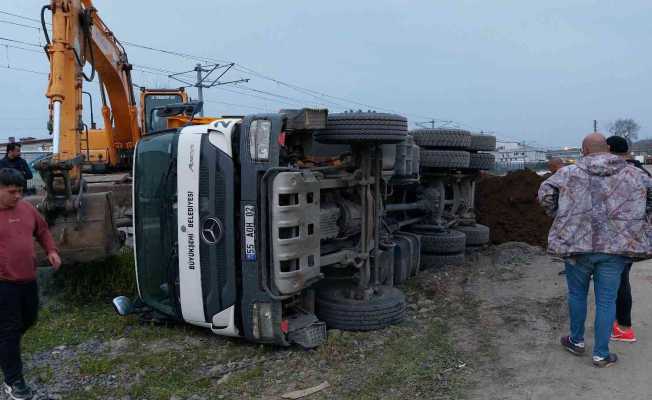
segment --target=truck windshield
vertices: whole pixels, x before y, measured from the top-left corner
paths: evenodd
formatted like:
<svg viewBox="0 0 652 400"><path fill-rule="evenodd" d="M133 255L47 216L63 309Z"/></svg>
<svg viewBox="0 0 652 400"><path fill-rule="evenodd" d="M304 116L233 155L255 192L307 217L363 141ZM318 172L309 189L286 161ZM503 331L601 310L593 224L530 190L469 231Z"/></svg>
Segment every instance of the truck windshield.
<svg viewBox="0 0 652 400"><path fill-rule="evenodd" d="M165 94L167 95L148 94L145 98L144 110L145 120L145 132L149 133L151 132L163 130L167 128L167 122L165 118L158 116L156 112L151 112L155 108L183 102L181 95Z"/></svg>
<svg viewBox="0 0 652 400"><path fill-rule="evenodd" d="M176 295L176 282L178 277L176 257L176 245L174 241L177 223L176 218L176 149L178 136L174 131L145 137L139 142L135 160L134 183L135 248L140 295L146 304L170 316L177 316Z"/></svg>

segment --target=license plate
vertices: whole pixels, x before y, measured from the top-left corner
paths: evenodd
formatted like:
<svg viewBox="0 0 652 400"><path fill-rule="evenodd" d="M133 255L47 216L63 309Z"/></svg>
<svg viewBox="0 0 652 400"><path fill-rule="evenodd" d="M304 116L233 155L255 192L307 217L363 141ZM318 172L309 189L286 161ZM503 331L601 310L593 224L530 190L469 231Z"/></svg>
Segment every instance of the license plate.
<svg viewBox="0 0 652 400"><path fill-rule="evenodd" d="M256 251L255 238L256 234L255 217L255 205L244 205L244 227L243 231L245 236L245 261L256 261Z"/></svg>

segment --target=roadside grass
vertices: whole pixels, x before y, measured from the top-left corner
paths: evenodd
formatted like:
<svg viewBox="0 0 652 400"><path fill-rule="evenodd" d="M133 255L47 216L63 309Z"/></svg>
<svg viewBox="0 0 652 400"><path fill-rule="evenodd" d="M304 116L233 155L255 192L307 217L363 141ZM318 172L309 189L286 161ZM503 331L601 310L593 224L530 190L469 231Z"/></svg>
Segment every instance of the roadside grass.
<svg viewBox="0 0 652 400"><path fill-rule="evenodd" d="M118 254L103 260L90 263L64 266L54 275L54 284L57 291L66 303L83 304L109 301L114 297L120 295L133 296L136 292L135 266L132 250L125 249Z"/></svg>
<svg viewBox="0 0 652 400"><path fill-rule="evenodd" d="M68 305L58 302L52 301L40 311L38 320L35 326L28 330L22 341L23 353L35 353L51 349L60 346L67 346L76 345L92 339L105 340L120 336L132 321L118 317L112 310L110 304L89 304L85 306L73 305Z"/></svg>
<svg viewBox="0 0 652 400"><path fill-rule="evenodd" d="M61 345L72 346L91 341L105 344L103 350L97 353L86 353L78 350L76 362L68 371L84 384L65 394L63 398L75 400L130 397L134 399L167 400L174 396L182 398L198 395L208 398L256 398L261 395L277 396L287 391L312 386L328 379L332 388L311 397L346 399L411 398L462 399L466 382L461 359L469 355L457 351L446 322L460 317L478 321L477 304L465 295L449 298L445 283L429 284L415 278L403 288L407 292L433 302L432 310L424 314L411 312L404 323L378 332L348 332L330 331L327 342L315 350L305 351L297 348L283 349L215 336L205 329L183 324L165 326L140 323L136 316L122 317L115 314L109 300L116 294L128 294L131 283L115 271L122 270L122 274L134 273L127 254L113 260L118 266L100 265L99 272L108 274L108 284L87 270L74 277L77 283L65 282L61 295L49 299L41 313L37 325L28 332L22 345L26 354L50 351ZM41 366L32 371L44 385L57 380L57 371L50 366ZM122 338L128 338L126 348L116 352L112 351L112 342ZM94 285L93 281L102 286L93 294L74 285Z"/></svg>
<svg viewBox="0 0 652 400"><path fill-rule="evenodd" d="M393 389L396 394L395 398L401 398L407 394L406 389L416 398L433 396L436 392L440 397L445 395L451 398L458 398L460 385L462 377L458 374L445 375L454 371L457 366L457 355L441 324L434 323L426 328L424 334L417 336L403 328L397 330L390 340L384 344L382 351L373 354L366 362L376 366L367 375L360 386L346 395L347 399L376 399L387 393L390 398Z"/></svg>

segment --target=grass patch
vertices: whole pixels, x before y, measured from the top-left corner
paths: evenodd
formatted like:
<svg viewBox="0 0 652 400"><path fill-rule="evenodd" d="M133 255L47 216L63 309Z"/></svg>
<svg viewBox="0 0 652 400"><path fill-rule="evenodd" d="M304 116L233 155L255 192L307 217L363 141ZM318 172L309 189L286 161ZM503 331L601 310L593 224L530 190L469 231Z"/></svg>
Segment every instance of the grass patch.
<svg viewBox="0 0 652 400"><path fill-rule="evenodd" d="M39 382L44 384L48 384L52 382L54 377L54 372L51 366L47 365L35 368L30 371L30 375L35 376Z"/></svg>
<svg viewBox="0 0 652 400"><path fill-rule="evenodd" d="M129 250L123 250L120 254L95 262L62 267L54 276L54 283L56 288L61 294L64 300L69 303L80 304L85 304L89 302L102 302L109 301L117 295L125 295L130 296L136 294L136 286L135 267L133 253Z"/></svg>
<svg viewBox="0 0 652 400"><path fill-rule="evenodd" d="M52 300L48 306L41 310L37 324L28 331L23 339L23 351L27 353L39 352L63 345L67 346L76 345L92 339L107 340L120 336L128 325L136 323L133 318L121 318L114 312L109 304L94 303L85 306L71 305L66 305Z"/></svg>
<svg viewBox="0 0 652 400"><path fill-rule="evenodd" d="M104 357L90 356L82 356L79 360L79 370L80 374L85 375L102 375L107 374L112 371L115 365L114 361Z"/></svg>
<svg viewBox="0 0 652 400"><path fill-rule="evenodd" d="M263 370L262 366L255 366L255 367L242 371L234 372L230 378L226 382L224 386L225 390L234 391L240 393L244 391L248 386L256 386L262 380L263 376Z"/></svg>
<svg viewBox="0 0 652 400"><path fill-rule="evenodd" d="M431 398L435 394L447 398L458 398L463 382L462 375L453 373L458 363L458 355L455 351L443 325L439 323L433 323L428 326L422 336L415 336L408 329L401 327L396 329L394 334L384 345L381 351L373 353L366 361L369 365L375 365L373 369L367 370L366 376L360 378L361 385L346 393L345 398L350 399L367 399L392 398L392 392L395 398L404 398L407 389L411 398Z"/></svg>

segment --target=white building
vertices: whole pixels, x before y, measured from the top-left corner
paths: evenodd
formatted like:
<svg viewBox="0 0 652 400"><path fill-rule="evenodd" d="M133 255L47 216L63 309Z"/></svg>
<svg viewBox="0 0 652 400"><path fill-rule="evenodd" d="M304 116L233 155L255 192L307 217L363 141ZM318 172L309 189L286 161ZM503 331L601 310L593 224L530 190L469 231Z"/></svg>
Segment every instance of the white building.
<svg viewBox="0 0 652 400"><path fill-rule="evenodd" d="M48 138L43 139L27 138L21 138L20 140L16 140L13 142L21 144L21 156L29 163L51 152L52 150L52 139ZM4 157L6 153L6 148L7 142L3 143L0 143L0 158Z"/></svg>
<svg viewBox="0 0 652 400"><path fill-rule="evenodd" d="M523 166L529 164L534 164L548 161L547 160L545 151L519 142L497 142L496 151L494 152L496 159L496 163L503 166Z"/></svg>

